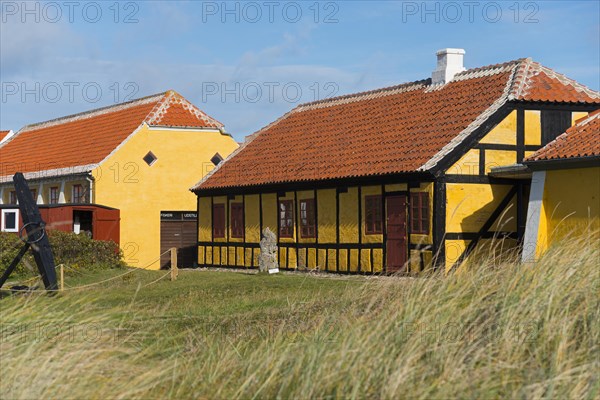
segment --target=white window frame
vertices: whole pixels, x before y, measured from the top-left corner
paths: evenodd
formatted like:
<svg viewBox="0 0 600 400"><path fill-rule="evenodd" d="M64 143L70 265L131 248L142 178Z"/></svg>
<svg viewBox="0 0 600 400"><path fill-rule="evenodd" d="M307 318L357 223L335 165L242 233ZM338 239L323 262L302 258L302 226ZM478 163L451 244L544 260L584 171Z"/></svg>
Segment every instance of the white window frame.
<svg viewBox="0 0 600 400"><path fill-rule="evenodd" d="M19 232L19 219L20 215L19 213L20 209L2 209L2 222L1 231L4 232ZM6 214L10 214L8 213L15 213L16 215L15 224L15 228L13 229L8 229L5 227L6 219Z"/></svg>

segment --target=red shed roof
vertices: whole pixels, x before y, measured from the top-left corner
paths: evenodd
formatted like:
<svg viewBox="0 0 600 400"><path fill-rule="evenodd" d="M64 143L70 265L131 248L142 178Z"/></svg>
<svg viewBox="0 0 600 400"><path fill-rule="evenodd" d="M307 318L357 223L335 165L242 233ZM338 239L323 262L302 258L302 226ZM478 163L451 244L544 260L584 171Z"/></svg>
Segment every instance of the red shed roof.
<svg viewBox="0 0 600 400"><path fill-rule="evenodd" d="M0 176L10 176L17 172L29 172L52 171L56 174L65 174L89 171L111 154L118 146L126 140L144 123L150 126L160 126L222 129L223 125L200 110L174 91L169 91L159 94L104 108L26 126L0 146Z"/></svg>
<svg viewBox="0 0 600 400"><path fill-rule="evenodd" d="M521 59L506 63L468 70L458 74L448 84L432 85L429 79L377 90L329 99L301 105L247 138L245 143L192 189L196 191L207 189L356 177L431 170L447 154L455 148L492 114L509 101L563 102L600 104L600 94L529 59Z"/></svg>
<svg viewBox="0 0 600 400"><path fill-rule="evenodd" d="M581 120L551 142L527 158L525 162L538 161L542 161L591 157L600 157L600 110L598 110Z"/></svg>

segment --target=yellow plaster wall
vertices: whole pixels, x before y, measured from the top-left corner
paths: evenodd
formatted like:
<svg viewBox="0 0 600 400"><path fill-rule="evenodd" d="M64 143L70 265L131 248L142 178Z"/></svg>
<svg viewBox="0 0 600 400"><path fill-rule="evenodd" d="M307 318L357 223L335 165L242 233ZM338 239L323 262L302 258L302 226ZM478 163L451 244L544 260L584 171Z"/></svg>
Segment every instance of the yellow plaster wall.
<svg viewBox="0 0 600 400"><path fill-rule="evenodd" d="M509 144L516 145L516 117L517 111L513 110L508 116L491 130L485 137L481 139L480 143L491 144Z"/></svg>
<svg viewBox="0 0 600 400"><path fill-rule="evenodd" d="M262 207L263 229L268 228L274 233L278 236L278 221L277 223L278 214L277 195L274 193L270 193L266 194L262 194Z"/></svg>
<svg viewBox="0 0 600 400"><path fill-rule="evenodd" d="M347 193L339 193L340 211L339 215L340 217L340 241L343 243L358 243L359 228L358 225L358 187L349 187Z"/></svg>
<svg viewBox="0 0 600 400"><path fill-rule="evenodd" d="M252 243L259 243L261 238L260 225L260 212L259 208L260 202L259 195L246 195L245 198L245 207L244 211L245 219L245 241Z"/></svg>
<svg viewBox="0 0 600 400"><path fill-rule="evenodd" d="M496 167L510 165L517 163L517 155L516 151L504 150L485 150L485 174L489 173L491 169Z"/></svg>
<svg viewBox="0 0 600 400"><path fill-rule="evenodd" d="M212 220L211 197L200 197L199 200L198 221L199 233L198 231L200 241L211 241L212 235Z"/></svg>
<svg viewBox="0 0 600 400"><path fill-rule="evenodd" d="M318 192L318 202L317 206L318 216L318 239L319 243L336 243L336 189L320 189Z"/></svg>
<svg viewBox="0 0 600 400"><path fill-rule="evenodd" d="M160 242L160 210L179 211L196 210L196 196L188 190L206 173L213 167L210 158L218 151L225 158L238 146L234 139L217 131L211 132L164 130L151 130L144 126L91 173L95 179L94 190L95 202L119 209L121 217L120 228L121 245L125 254L125 261L133 267L159 268ZM149 150L157 156L157 161L150 167L142 160ZM64 193L70 198L71 190L68 184Z"/></svg>
<svg viewBox="0 0 600 400"><path fill-rule="evenodd" d="M538 110L525 110L524 112L525 122L524 120L525 136L525 145L541 145L541 112Z"/></svg>
<svg viewBox="0 0 600 400"><path fill-rule="evenodd" d="M600 238L600 167L558 170L552 170L546 171L546 178L543 197L543 207L540 218L540 224L538 232L538 254L542 253L547 248L561 242L564 238L586 238L595 244Z"/></svg>
<svg viewBox="0 0 600 400"><path fill-rule="evenodd" d="M477 149L471 149L466 153L452 166L447 170L447 174L468 175L479 175L479 161L480 151L484 151Z"/></svg>
<svg viewBox="0 0 600 400"><path fill-rule="evenodd" d="M478 232L512 187L508 185L468 184L458 184L448 183L446 187L447 194L446 217L446 231L454 233L457 232Z"/></svg>
<svg viewBox="0 0 600 400"><path fill-rule="evenodd" d="M573 125L580 119L584 118L589 114L586 112L573 112L572 115L572 125Z"/></svg>

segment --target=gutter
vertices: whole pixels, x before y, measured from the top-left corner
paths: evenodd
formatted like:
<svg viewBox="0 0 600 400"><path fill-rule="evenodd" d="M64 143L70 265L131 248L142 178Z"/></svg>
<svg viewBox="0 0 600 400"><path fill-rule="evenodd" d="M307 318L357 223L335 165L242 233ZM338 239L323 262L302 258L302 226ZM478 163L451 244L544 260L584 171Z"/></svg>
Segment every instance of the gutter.
<svg viewBox="0 0 600 400"><path fill-rule="evenodd" d="M531 170L534 171L546 170L569 169L591 167L600 167L600 155L595 155L593 156L589 156L565 158L542 160L527 161L523 163Z"/></svg>

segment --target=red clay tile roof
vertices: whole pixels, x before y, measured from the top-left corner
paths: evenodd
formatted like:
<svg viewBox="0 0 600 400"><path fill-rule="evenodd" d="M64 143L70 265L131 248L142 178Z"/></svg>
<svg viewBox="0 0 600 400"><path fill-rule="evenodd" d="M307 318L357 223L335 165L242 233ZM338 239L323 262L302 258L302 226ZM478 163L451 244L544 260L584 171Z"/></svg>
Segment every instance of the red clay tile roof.
<svg viewBox="0 0 600 400"><path fill-rule="evenodd" d="M18 171L26 173L53 170L60 170L61 174L65 174L89 171L109 155L144 123L153 126L165 126L221 129L223 125L202 112L174 91L167 92L104 108L32 125L26 126L0 146L0 176L9 176Z"/></svg>
<svg viewBox="0 0 600 400"><path fill-rule="evenodd" d="M525 161L529 162L576 158L589 157L600 157L600 110L597 110L586 118L580 121L554 140L528 157Z"/></svg>
<svg viewBox="0 0 600 400"><path fill-rule="evenodd" d="M199 191L220 188L379 175L430 170L447 154L466 138L494 112L509 101L556 101L600 104L600 94L591 90L528 59L463 71L446 85L432 85L429 79L388 88L329 99L299 106L269 125L248 137L245 143L196 185L192 190Z"/></svg>
<svg viewBox="0 0 600 400"><path fill-rule="evenodd" d="M4 131L0 131L0 141L6 137L11 131L10 130L6 130Z"/></svg>

